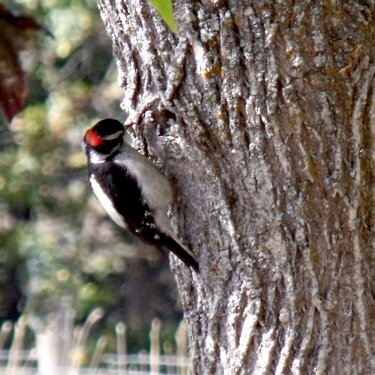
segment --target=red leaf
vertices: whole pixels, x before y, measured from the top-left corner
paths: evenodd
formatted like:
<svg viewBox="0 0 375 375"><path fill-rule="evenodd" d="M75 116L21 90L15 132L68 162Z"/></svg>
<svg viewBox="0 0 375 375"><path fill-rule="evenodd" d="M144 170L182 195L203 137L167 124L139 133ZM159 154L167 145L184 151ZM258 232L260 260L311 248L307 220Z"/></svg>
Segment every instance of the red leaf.
<svg viewBox="0 0 375 375"><path fill-rule="evenodd" d="M8 120L11 121L14 116L21 111L25 103L27 92L27 87L25 74L22 68L20 57L20 53L24 50L30 47L29 43L37 31L43 31L51 36L48 30L37 22L32 17L16 15L11 12L2 4L0 4L0 27L1 31L0 36L0 104Z"/></svg>
<svg viewBox="0 0 375 375"><path fill-rule="evenodd" d="M12 72L8 76L6 73L6 69L2 69L2 61L0 64L0 103L5 114L8 120L11 121L15 115L19 113L23 109L27 95L27 86L24 71Z"/></svg>

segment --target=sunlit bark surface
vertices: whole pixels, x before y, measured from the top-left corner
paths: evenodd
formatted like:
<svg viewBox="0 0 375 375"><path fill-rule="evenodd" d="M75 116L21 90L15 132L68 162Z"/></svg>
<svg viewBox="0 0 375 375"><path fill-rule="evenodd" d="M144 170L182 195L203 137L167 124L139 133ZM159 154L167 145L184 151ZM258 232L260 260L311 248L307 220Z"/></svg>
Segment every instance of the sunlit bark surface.
<svg viewBox="0 0 375 375"><path fill-rule="evenodd" d="M124 89L124 109L129 115L127 120L141 150L153 159L174 183L177 201L173 211L179 236L193 249L199 258L201 273L196 277L174 259L172 263L189 325L194 374L375 374L375 316L374 179L375 54L374 1L201 1L179 0L174 3L179 32L174 36L146 0L99 0L100 11L113 44L119 67L121 85Z"/></svg>

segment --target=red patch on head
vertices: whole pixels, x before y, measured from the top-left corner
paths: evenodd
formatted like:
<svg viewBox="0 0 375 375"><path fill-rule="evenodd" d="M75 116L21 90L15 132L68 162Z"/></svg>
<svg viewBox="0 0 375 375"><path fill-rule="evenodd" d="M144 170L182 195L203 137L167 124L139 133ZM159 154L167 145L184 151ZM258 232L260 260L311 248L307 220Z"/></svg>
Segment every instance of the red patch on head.
<svg viewBox="0 0 375 375"><path fill-rule="evenodd" d="M86 141L89 142L87 143L93 147L97 147L103 144L104 142L103 138L94 131L95 130L89 129L86 133Z"/></svg>

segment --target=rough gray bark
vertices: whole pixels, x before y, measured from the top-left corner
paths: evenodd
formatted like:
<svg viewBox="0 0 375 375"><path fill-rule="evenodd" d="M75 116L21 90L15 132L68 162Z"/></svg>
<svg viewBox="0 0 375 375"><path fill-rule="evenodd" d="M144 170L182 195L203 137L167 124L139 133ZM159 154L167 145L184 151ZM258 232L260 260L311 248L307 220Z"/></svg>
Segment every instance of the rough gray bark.
<svg viewBox="0 0 375 375"><path fill-rule="evenodd" d="M198 255L202 272L196 278L177 262L173 263L190 332L190 342L195 374L375 374L375 322L374 183L374 80L375 76L374 53L374 1L219 1L174 1L175 14L179 28L178 35L172 35L146 0L98 0L102 16L113 42L125 95L123 104L140 148L149 155L174 182L176 193L176 213L180 235Z"/></svg>

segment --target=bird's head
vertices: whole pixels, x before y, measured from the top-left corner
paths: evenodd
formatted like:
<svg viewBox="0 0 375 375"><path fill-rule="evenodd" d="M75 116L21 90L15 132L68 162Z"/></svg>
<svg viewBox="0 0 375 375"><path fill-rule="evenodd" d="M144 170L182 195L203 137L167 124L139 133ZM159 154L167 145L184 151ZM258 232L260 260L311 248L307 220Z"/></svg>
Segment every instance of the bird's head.
<svg viewBox="0 0 375 375"><path fill-rule="evenodd" d="M84 136L83 145L87 153L93 151L99 155L108 156L114 153L121 146L123 142L124 130L124 126L120 121L112 119L103 119L98 122L87 131Z"/></svg>

